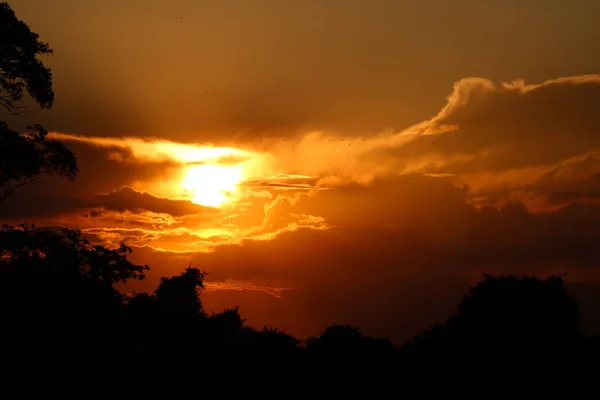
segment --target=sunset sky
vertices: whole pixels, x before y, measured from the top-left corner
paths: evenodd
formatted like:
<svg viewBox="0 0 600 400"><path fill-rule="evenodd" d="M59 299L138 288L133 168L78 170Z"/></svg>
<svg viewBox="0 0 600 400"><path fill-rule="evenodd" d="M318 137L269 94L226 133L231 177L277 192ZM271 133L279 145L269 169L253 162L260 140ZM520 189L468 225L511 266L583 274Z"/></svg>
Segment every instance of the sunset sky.
<svg viewBox="0 0 600 400"><path fill-rule="evenodd" d="M40 122L75 152L81 173L74 183L50 178L23 189L0 208L0 221L80 228L89 239L111 246L123 241L135 249L131 260L151 266L149 279L127 286L126 291L152 291L161 276L177 275L189 264L208 271L204 307L217 311L237 305L250 324L275 326L300 337L316 334L331 322L361 326L366 333L402 341L452 312L465 288L485 272L547 275L568 272L567 281L581 300L589 329L600 329L600 310L593 309L600 287L600 68L600 3L596 0L317 0L127 0L12 0L9 5L56 53L43 61L52 68L56 101L52 110L40 111L31 103L29 112L19 117L0 114L16 130Z"/></svg>

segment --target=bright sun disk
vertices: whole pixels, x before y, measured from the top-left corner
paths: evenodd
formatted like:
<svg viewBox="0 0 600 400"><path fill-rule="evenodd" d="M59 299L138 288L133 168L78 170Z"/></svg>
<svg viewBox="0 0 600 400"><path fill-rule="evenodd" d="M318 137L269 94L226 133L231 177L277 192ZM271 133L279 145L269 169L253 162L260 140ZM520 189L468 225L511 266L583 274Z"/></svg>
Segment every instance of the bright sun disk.
<svg viewBox="0 0 600 400"><path fill-rule="evenodd" d="M211 207L219 207L228 201L236 190L238 185L243 178L242 169L238 166L223 166L206 164L188 167L182 182L183 187L193 203Z"/></svg>

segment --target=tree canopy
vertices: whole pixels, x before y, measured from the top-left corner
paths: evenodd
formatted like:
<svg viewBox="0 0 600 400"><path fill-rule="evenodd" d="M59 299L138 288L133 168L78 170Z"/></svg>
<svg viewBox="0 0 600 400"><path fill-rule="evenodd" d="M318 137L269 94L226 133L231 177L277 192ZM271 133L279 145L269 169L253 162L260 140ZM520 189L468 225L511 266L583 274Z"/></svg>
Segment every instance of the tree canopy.
<svg viewBox="0 0 600 400"><path fill-rule="evenodd" d="M19 133L8 128L7 124L0 120L0 201L14 195L16 190L21 187L32 183L41 175L53 175L73 180L78 173L77 161L73 153L61 142L47 139L48 131L39 125L34 125L25 133Z"/></svg>
<svg viewBox="0 0 600 400"><path fill-rule="evenodd" d="M0 1L0 105L13 114L17 113L23 108L23 97L25 89L42 108L51 108L54 101L54 93L52 87L52 72L37 56L52 54L52 50L48 44L39 40L39 35L31 30L27 24L18 19L8 3Z"/></svg>
<svg viewBox="0 0 600 400"><path fill-rule="evenodd" d="M10 269L35 266L38 270L53 271L59 273L66 273L81 274L106 283L111 286L119 282L124 283L131 279L136 279L140 280L145 278L145 271L149 270L148 266L135 264L128 260L127 255L133 250L122 242L117 249L108 249L100 245L93 245L87 240L81 237L81 231L64 228L56 230L37 228L33 225L23 224L15 227L4 225L0 233L0 264Z"/></svg>
<svg viewBox="0 0 600 400"><path fill-rule="evenodd" d="M0 105L13 114L17 113L22 109L24 92L28 92L41 108L49 108L53 106L54 96L51 72L37 56L53 53L48 44L40 41L38 34L31 31L27 24L17 18L7 2L0 2ZM48 139L48 131L39 125L35 124L29 127L26 133L20 133L10 129L5 122L0 121L0 201L12 196L18 188L34 182L40 175L55 175L73 180L79 171L75 156L63 143Z"/></svg>

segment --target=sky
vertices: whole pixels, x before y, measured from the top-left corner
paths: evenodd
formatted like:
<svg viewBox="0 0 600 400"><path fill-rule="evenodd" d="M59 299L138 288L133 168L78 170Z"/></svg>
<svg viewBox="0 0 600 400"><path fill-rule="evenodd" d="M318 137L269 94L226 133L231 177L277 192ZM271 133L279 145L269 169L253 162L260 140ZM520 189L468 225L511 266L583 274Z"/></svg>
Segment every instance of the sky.
<svg viewBox="0 0 600 400"><path fill-rule="evenodd" d="M599 2L592 0L510 0L236 1L148 0L144 1L12 0L13 11L55 49L44 61L52 68L56 101L51 111L31 107L21 118L1 114L14 128L37 122L49 129L53 138L65 141L78 158L80 174L74 183L48 178L22 190L0 208L0 221L80 228L89 239L111 247L123 240L134 248L132 260L152 266L147 280L124 287L124 291L153 291L160 277L176 275L189 265L208 270L204 306L217 311L237 305L249 324L274 326L301 337L317 334L332 322L361 326L366 333L403 342L434 322L443 322L467 288L485 272L547 275L567 272L567 282L581 300L587 328L600 330L598 287L600 280L596 247L600 236L600 103Z"/></svg>

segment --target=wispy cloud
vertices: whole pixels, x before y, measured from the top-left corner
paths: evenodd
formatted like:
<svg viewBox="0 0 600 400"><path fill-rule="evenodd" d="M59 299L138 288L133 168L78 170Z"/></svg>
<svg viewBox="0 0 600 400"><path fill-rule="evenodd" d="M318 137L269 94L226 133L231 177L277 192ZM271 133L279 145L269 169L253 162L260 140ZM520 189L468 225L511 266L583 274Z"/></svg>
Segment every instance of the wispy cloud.
<svg viewBox="0 0 600 400"><path fill-rule="evenodd" d="M595 186L593 154L600 150L600 140L597 136L600 121L592 110L600 104L600 74L553 79L539 84L527 84L521 80L497 83L484 78L465 78L455 83L444 107L433 117L401 130L354 136L344 136L315 131L281 140L247 143L241 141L234 147L200 143L178 143L158 138L101 138L52 133L52 138L105 149L107 158L114 163L149 163L170 162L181 166L171 175L132 182L129 192L123 190L94 197L100 203L88 202L89 213L86 221L77 221L87 232L105 240L127 239L136 245L176 251L212 251L215 246L273 239L282 233L303 229L324 230L331 226L322 216L303 210L302 203L324 191L350 184L371 185L375 180L413 174L448 180L459 186L468 185L470 196L481 204L501 205L516 200L540 211L549 203L553 210L576 199L595 197ZM233 191L229 205L210 216L202 216L202 207L182 201L186 168L196 163L238 165L244 171ZM559 184L570 191L557 191ZM570 132L574 130L579 132L575 140Z"/></svg>
<svg viewBox="0 0 600 400"><path fill-rule="evenodd" d="M205 282L204 284L205 290L209 292L220 291L253 291L262 292L277 298L283 298L283 292L293 290L292 288L286 287L278 287L257 285L251 282L246 282L234 280L226 280L221 282Z"/></svg>
<svg viewBox="0 0 600 400"><path fill-rule="evenodd" d="M209 144L192 144L178 143L167 140L155 138L136 138L132 137L116 138L88 136L81 136L56 132L51 132L48 138L64 141L71 141L82 142L99 147L116 148L120 148L129 150L135 158L141 161L159 162L167 160L184 163L205 162L213 162L217 161L221 158L231 156L250 156L249 152L240 149L228 147L215 147Z"/></svg>

